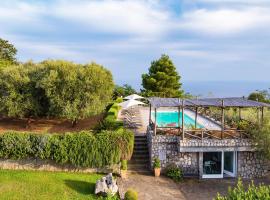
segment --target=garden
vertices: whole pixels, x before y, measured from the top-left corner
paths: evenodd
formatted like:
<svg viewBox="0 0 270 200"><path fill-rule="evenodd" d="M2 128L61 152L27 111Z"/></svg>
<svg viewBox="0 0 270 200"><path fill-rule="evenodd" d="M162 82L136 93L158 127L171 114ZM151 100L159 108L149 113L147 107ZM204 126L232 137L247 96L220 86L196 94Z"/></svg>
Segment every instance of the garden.
<svg viewBox="0 0 270 200"><path fill-rule="evenodd" d="M1 170L0 173L0 195L2 200L18 199L27 200L31 200L38 199L42 200L55 199L60 199L64 200L73 199L85 199L94 200L98 199L94 193L95 186L95 182L102 176L98 174L86 174L74 173L52 172L45 172L23 171Z"/></svg>
<svg viewBox="0 0 270 200"><path fill-rule="evenodd" d="M110 71L95 63L83 65L65 61L47 60L39 63L30 62L11 65L1 70L0 77L0 156L1 162L12 161L33 161L32 166L38 160L53 163L61 168L67 166L74 171L88 169L109 169L114 165L120 166L121 160L129 160L133 152L134 134L128 130L124 129L122 122L116 120L120 108L116 103L122 99L112 100L114 85ZM0 193L1 199L104 199L94 194L95 183L103 176L99 174L89 174L56 172L0 170ZM106 199L118 199L117 195ZM34 170L39 167L34 165Z"/></svg>

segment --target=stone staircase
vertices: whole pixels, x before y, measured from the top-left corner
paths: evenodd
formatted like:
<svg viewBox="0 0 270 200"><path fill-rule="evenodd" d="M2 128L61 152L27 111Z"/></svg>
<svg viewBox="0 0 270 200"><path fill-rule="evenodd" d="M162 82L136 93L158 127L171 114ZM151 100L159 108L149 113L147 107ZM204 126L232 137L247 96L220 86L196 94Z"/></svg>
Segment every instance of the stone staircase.
<svg viewBox="0 0 270 200"><path fill-rule="evenodd" d="M141 173L146 174L150 173L149 166L149 155L147 141L147 137L143 135L137 136L135 134L135 138L134 149L133 154L131 159L128 163L128 171L131 173Z"/></svg>

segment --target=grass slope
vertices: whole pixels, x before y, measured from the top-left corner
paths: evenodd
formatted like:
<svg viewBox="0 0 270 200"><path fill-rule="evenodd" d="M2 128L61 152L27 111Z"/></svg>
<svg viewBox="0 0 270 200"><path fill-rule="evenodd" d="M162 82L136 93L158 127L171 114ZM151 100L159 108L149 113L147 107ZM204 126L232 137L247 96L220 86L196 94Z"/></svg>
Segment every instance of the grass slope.
<svg viewBox="0 0 270 200"><path fill-rule="evenodd" d="M103 175L93 174L67 173L57 172L46 172L24 171L0 170L0 200L37 200L35 199L43 200L47 200L84 199L93 200L97 199L94 194L95 182Z"/></svg>

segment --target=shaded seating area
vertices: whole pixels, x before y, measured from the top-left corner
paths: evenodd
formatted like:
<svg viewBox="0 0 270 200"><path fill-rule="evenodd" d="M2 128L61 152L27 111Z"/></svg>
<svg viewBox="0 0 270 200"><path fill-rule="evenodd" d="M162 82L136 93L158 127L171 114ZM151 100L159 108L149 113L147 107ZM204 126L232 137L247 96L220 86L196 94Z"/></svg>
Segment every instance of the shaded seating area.
<svg viewBox="0 0 270 200"><path fill-rule="evenodd" d="M257 112L258 123L262 123L264 118L264 109L270 107L270 104L254 101L243 98L216 98L194 99L165 98L153 97L148 99L150 105L149 122L149 126L153 131L154 135L158 134L173 135L180 135L182 139L236 139L247 138L248 136L244 130L239 130L235 128L229 127L225 122L225 109L231 108L238 109L239 119L241 119L241 109L246 108L255 108L260 112L260 116ZM169 124L165 127L159 127L157 123L157 113L159 108L176 108L178 111L178 126L174 126ZM218 124L221 128L221 130L209 130L205 128L198 128L198 115L208 119L208 120ZM185 119L184 115L186 110L192 110L195 114L194 118L195 122L194 127L185 127ZM210 117L210 113L206 109L212 107L216 108L220 110L220 122ZM199 113L199 108L204 108L205 115ZM152 112L154 112L154 120L152 120Z"/></svg>

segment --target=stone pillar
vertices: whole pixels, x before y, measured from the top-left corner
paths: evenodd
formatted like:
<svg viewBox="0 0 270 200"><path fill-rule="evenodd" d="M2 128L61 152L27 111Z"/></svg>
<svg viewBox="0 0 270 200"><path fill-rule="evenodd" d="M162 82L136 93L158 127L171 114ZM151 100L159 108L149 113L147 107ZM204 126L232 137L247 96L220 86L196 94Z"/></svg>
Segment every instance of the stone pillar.
<svg viewBox="0 0 270 200"><path fill-rule="evenodd" d="M199 178L202 179L203 173L203 152L199 152Z"/></svg>

